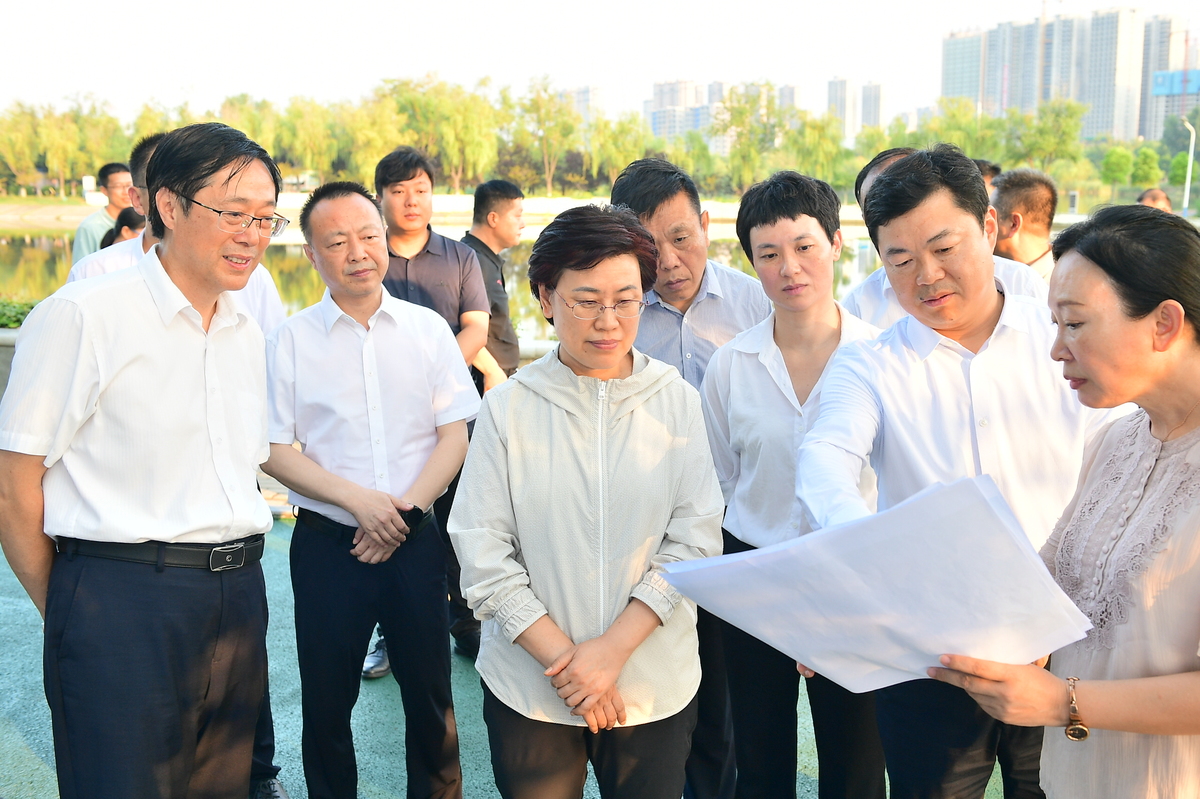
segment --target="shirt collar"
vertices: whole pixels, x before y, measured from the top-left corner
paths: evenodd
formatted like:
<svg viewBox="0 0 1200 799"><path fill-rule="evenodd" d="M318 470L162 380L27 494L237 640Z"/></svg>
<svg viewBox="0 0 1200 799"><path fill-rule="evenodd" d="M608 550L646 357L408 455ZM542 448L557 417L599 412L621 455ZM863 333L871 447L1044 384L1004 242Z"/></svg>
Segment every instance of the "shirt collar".
<svg viewBox="0 0 1200 799"><path fill-rule="evenodd" d="M326 288L319 303L319 310L326 332L329 333L336 322L343 317L355 326L359 326L357 321L344 312L332 298L330 290ZM385 313L394 320L398 321L402 301L398 300L381 287L382 297L380 308L374 313L369 321L371 328L381 312Z"/></svg>
<svg viewBox="0 0 1200 799"><path fill-rule="evenodd" d="M918 356L923 360L927 359L940 343L952 341L931 328L927 327L909 314L902 320L906 327L906 334ZM994 280L997 288L1005 297L1000 318L988 341L992 339L1000 327L1008 327L1021 332L1029 332L1028 318L1019 300L1013 300L1013 294L1008 291L1000 277L996 276Z"/></svg>
<svg viewBox="0 0 1200 799"><path fill-rule="evenodd" d="M699 302L703 300L710 294L716 297L723 298L724 292L718 272L720 265L709 258L706 262L704 273L700 285L689 309ZM645 296L646 301L651 304L657 304L679 311L661 299L657 292L651 289Z"/></svg>
<svg viewBox="0 0 1200 799"><path fill-rule="evenodd" d="M141 273L164 325L170 324L171 320L181 312L190 309L198 318L199 314L179 288L174 283L166 272L158 256L156 243L142 258L137 267ZM219 294L213 320L220 326L235 326L250 318L229 295L227 291Z"/></svg>
<svg viewBox="0 0 1200 799"><path fill-rule="evenodd" d="M773 309L766 318L735 338L730 346L739 351L750 354L760 354L776 346L773 337L774 324L776 313ZM875 328L847 311L840 303L835 301L840 317L839 347L851 341L866 338L875 338L878 332Z"/></svg>
<svg viewBox="0 0 1200 799"><path fill-rule="evenodd" d="M433 231L431 225L427 225L428 236L427 241L420 251L411 258L406 260L412 260L427 252L440 256L444 256L446 249L445 242L445 238ZM389 243L388 250L390 257L402 257L392 251Z"/></svg>

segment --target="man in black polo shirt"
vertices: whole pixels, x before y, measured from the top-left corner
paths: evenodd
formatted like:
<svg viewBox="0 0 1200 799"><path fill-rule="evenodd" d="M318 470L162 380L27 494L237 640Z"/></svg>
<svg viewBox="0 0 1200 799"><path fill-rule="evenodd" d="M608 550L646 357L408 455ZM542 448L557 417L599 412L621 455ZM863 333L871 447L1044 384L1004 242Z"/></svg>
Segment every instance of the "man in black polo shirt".
<svg viewBox="0 0 1200 799"><path fill-rule="evenodd" d="M473 376L483 392L502 382L515 371L519 364L519 343L509 315L509 307L500 252L518 245L523 227L523 193L516 185L504 180L491 180L476 188L472 229L461 240L477 253L491 307L487 344L475 358Z"/></svg>
<svg viewBox="0 0 1200 799"><path fill-rule="evenodd" d="M386 225L390 264L382 285L394 297L435 310L449 324L466 364L473 365L487 341L489 325L489 302L477 256L471 248L434 232L430 226L435 168L421 151L403 145L380 160L375 173L376 191ZM442 497L434 503L433 511L439 522L447 552L447 578L450 590L452 625L456 652L473 658L478 651L479 625L461 595L458 561L445 530L457 483L457 476ZM391 670L383 637L364 661L364 678L384 677Z"/></svg>

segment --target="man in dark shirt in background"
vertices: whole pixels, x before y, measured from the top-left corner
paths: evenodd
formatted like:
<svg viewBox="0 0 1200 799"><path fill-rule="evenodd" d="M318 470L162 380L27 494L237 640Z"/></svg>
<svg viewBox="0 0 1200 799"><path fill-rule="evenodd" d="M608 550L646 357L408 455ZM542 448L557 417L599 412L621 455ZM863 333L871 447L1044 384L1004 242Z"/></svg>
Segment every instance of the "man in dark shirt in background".
<svg viewBox="0 0 1200 799"><path fill-rule="evenodd" d="M430 226L435 169L427 156L415 148L402 146L385 156L376 167L375 190L384 216L390 261L383 286L394 297L432 309L445 319L455 336L466 365L473 365L487 341L489 325L489 302L477 256L472 248L434 232ZM461 595L458 561L445 530L458 481L457 475L443 496L434 503L433 511L438 521L447 553L447 577L451 598L451 628L457 653L474 658L478 651L480 626ZM391 672L385 642L381 636L374 649L365 657L363 678L380 678Z"/></svg>
<svg viewBox="0 0 1200 799"><path fill-rule="evenodd" d="M481 350L475 360L473 374L482 393L507 379L519 366L519 344L509 313L508 297L505 285L501 251L518 245L524 225L522 217L524 195L516 185L504 180L491 180L476 188L472 228L461 240L475 251L478 257L491 307L491 315L486 346Z"/></svg>

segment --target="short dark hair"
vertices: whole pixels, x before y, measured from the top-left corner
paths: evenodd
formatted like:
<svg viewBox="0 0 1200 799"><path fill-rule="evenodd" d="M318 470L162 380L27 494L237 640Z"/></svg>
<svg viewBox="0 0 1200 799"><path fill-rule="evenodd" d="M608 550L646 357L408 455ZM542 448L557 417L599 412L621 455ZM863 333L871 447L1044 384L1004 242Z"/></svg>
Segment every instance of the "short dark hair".
<svg viewBox="0 0 1200 799"><path fill-rule="evenodd" d="M1136 202L1142 205L1144 200L1155 200L1160 197L1165 200L1169 208L1174 208L1169 195L1162 188L1152 187L1143 191L1137 198Z"/></svg>
<svg viewBox="0 0 1200 799"><path fill-rule="evenodd" d="M130 205L120 211L111 229L105 232L100 243L101 250L115 243L117 235L122 228L133 230L144 228L147 219Z"/></svg>
<svg viewBox="0 0 1200 799"><path fill-rule="evenodd" d="M1143 319L1169 298L1180 303L1196 338L1200 342L1200 231L1187 221L1175 215L1150 206L1123 205L1103 208L1084 221L1070 226L1057 237L1053 245L1055 261L1074 250L1097 265L1111 281L1126 316L1132 319Z"/></svg>
<svg viewBox="0 0 1200 799"><path fill-rule="evenodd" d="M973 159L973 162L976 166L981 174L985 179L990 178L994 182L997 177L1002 174L1002 169L1000 165L991 161L983 159Z"/></svg>
<svg viewBox="0 0 1200 799"><path fill-rule="evenodd" d="M146 187L146 171L148 162L155 148L166 134L165 132L159 132L142 137L134 146L130 155L130 166L131 176L135 187Z"/></svg>
<svg viewBox="0 0 1200 799"><path fill-rule="evenodd" d="M131 172L129 166L122 163L114 162L103 165L98 172L97 177L98 185L107 188L109 177L115 174L127 173Z"/></svg>
<svg viewBox="0 0 1200 799"><path fill-rule="evenodd" d="M686 195L698 216L702 213L697 186L691 177L682 169L666 160L654 158L647 158L632 162L622 171L613 184L610 198L611 204L629 207L639 218L646 219L652 216L658 208L681 192Z"/></svg>
<svg viewBox="0 0 1200 799"><path fill-rule="evenodd" d="M866 199L863 216L873 243L878 247L877 233L879 228L910 212L938 190L949 191L956 205L976 219L982 230L989 206L988 197L982 175L971 160L954 145L941 143L928 150L920 150L898 160L879 175Z"/></svg>
<svg viewBox="0 0 1200 799"><path fill-rule="evenodd" d="M488 215L503 203L523 199L524 195L518 186L506 180L495 179L479 185L475 190L474 199L473 224L480 225L486 224Z"/></svg>
<svg viewBox="0 0 1200 799"><path fill-rule="evenodd" d="M1024 218L1036 228L1048 234L1051 229L1058 201L1058 194L1054 181L1045 174L1032 169L1022 168L1003 172L993 180L994 191L992 203L1001 217L1006 217L1015 211L1023 214Z"/></svg>
<svg viewBox="0 0 1200 799"><path fill-rule="evenodd" d="M375 171L375 187L377 195L382 195L385 188L396 183L407 181L416 177L419 172L425 172L432 185L437 181L432 161L421 151L409 146L400 146L380 160Z"/></svg>
<svg viewBox="0 0 1200 799"><path fill-rule="evenodd" d="M650 291L656 280L658 253L653 238L630 209L620 206L583 205L562 212L541 232L533 246L529 257L528 279L534 299L540 299L539 287L554 290L564 270L587 271L606 259L627 254L635 256L639 264L643 292Z"/></svg>
<svg viewBox="0 0 1200 799"><path fill-rule="evenodd" d="M918 151L914 148L908 147L898 147L884 150L872 158L859 172L854 185L854 192L857 202L861 209L864 199L862 195L862 187L872 172L883 169L892 162Z"/></svg>
<svg viewBox="0 0 1200 799"><path fill-rule="evenodd" d="M299 216L299 224L306 242L311 243L311 230L310 221L313 210L317 204L324 200L331 200L343 197L357 195L362 197L372 204L379 211L379 206L375 199L362 184L351 181L339 181L321 185L307 196Z"/></svg>
<svg viewBox="0 0 1200 799"><path fill-rule="evenodd" d="M798 219L802 214L816 219L831 242L840 227L840 199L831 186L823 181L791 171L779 171L766 180L750 187L744 194L740 203L736 221L736 232L743 251L753 264L750 232L756 227L773 225L782 219Z"/></svg>
<svg viewBox="0 0 1200 799"><path fill-rule="evenodd" d="M191 198L206 186L211 178L226 167L233 166L235 176L255 160L262 161L271 176L277 197L282 187L282 179L278 167L267 151L240 131L222 123L210 122L190 125L167 133L159 142L148 162L146 178L150 197L149 220L152 236L161 239L165 234L165 226L156 202L158 190L166 188L178 197L183 214L190 214Z"/></svg>

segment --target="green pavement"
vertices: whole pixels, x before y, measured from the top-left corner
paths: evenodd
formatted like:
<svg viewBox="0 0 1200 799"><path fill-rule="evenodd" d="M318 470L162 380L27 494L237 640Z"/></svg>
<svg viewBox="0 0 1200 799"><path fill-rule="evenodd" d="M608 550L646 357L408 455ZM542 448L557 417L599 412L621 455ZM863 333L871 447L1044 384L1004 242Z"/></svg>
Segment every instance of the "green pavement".
<svg viewBox="0 0 1200 799"><path fill-rule="evenodd" d="M0 567L0 799L51 799L57 796L49 713L41 686L41 620L5 561ZM300 688L296 663L291 591L287 557L292 527L289 522L277 522L268 537L263 562L272 617L268 638L272 698L277 745L276 763L282 768L281 778L293 799L306 799L300 756ZM391 677L364 683L353 721L360 776L360 795L366 799L401 799L405 792L402 707L396 683ZM481 689L473 666L464 657L454 656L453 686L460 740L465 796L469 799L499 797L492 780L485 727L481 715ZM817 797L816 754L803 691L800 706L798 796ZM997 778L993 778L987 797L1001 797ZM599 797L590 778L584 796Z"/></svg>

